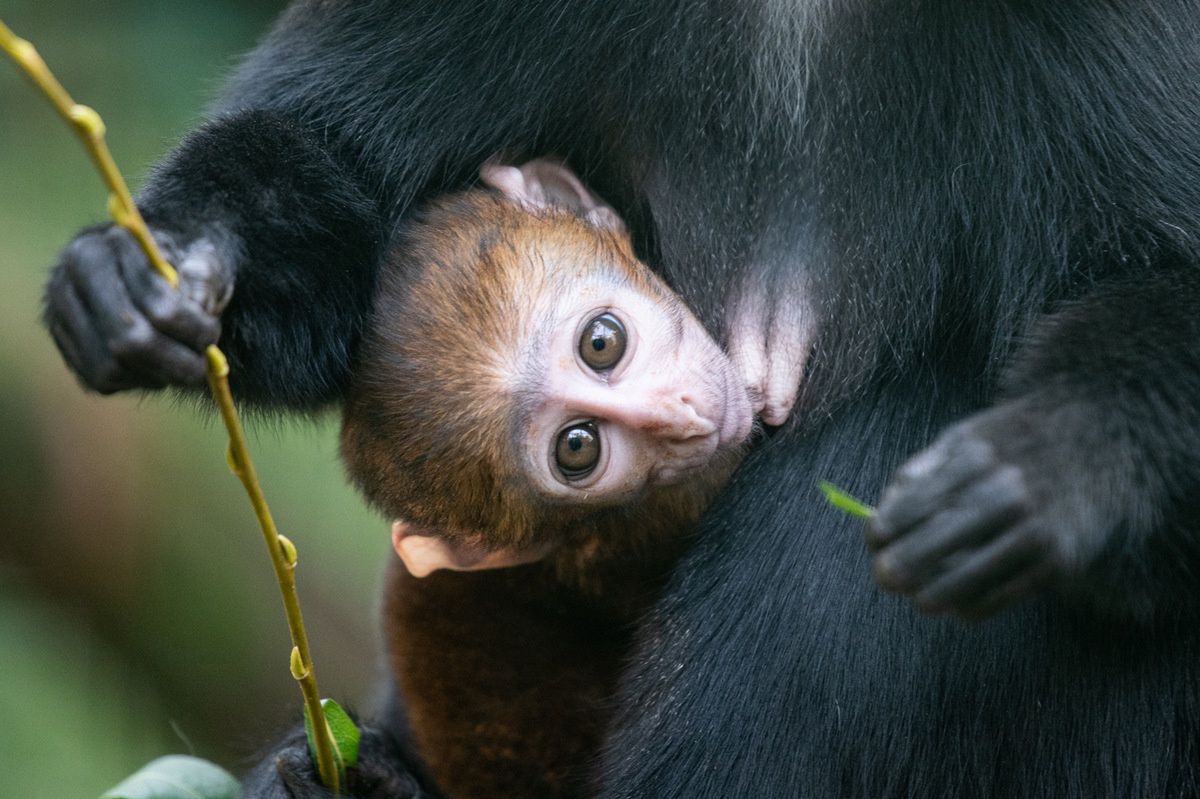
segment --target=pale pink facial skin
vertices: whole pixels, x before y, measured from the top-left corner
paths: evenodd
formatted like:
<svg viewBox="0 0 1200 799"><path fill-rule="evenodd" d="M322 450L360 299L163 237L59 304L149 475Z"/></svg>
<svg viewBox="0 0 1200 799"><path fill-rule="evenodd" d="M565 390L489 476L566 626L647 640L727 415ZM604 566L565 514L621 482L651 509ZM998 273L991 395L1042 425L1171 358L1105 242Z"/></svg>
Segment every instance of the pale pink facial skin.
<svg viewBox="0 0 1200 799"><path fill-rule="evenodd" d="M741 446L753 429L753 410L745 384L729 358L681 302L668 293L666 300L612 281L602 272L585 275L569 296L555 298L554 323L538 359L549 366L540 404L535 410L527 435L524 458L536 488L551 499L610 506L633 497L647 487L677 483L705 468L719 449ZM600 458L593 470L579 479L566 479L557 467L554 452L559 432L578 422L593 422L600 440ZM624 356L611 369L597 373L580 357L580 338L593 318L607 312L621 321L627 335Z"/></svg>

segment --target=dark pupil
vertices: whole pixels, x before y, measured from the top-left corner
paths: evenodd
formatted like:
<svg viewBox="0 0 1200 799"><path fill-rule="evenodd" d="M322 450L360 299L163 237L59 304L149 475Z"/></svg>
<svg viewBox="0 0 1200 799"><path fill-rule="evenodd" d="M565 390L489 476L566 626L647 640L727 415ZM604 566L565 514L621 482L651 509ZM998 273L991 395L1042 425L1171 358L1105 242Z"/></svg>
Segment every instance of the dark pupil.
<svg viewBox="0 0 1200 799"><path fill-rule="evenodd" d="M593 318L581 338L580 347L580 355L584 362L593 370L602 371L613 368L623 356L626 346L626 332L621 322L613 314L606 313Z"/></svg>
<svg viewBox="0 0 1200 799"><path fill-rule="evenodd" d="M556 444L555 458L560 471L567 479L577 479L590 473L597 463L600 455L600 443L598 432L591 422L574 425L560 432Z"/></svg>

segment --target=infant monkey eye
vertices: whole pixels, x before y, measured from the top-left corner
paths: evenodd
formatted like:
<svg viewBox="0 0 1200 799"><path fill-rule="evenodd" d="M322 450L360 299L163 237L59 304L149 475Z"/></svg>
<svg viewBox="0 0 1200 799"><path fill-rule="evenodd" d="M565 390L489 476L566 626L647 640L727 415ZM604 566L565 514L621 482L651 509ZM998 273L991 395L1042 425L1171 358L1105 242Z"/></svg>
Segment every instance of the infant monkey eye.
<svg viewBox="0 0 1200 799"><path fill-rule="evenodd" d="M598 430L593 422L575 423L561 431L558 435L555 447L555 461L560 472L567 481L583 478L592 472L599 460L601 448Z"/></svg>
<svg viewBox="0 0 1200 799"><path fill-rule="evenodd" d="M613 368L621 359L626 351L627 335L623 325L612 313L605 313L594 317L586 326L579 341L579 354L585 364L595 371L603 371Z"/></svg>

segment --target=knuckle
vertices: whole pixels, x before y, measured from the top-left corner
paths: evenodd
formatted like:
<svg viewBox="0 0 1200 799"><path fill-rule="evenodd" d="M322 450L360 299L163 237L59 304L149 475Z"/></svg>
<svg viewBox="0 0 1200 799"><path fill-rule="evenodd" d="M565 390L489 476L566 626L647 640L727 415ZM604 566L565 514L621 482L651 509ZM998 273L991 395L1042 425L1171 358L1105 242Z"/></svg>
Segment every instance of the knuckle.
<svg viewBox="0 0 1200 799"><path fill-rule="evenodd" d="M126 245L133 244L135 240L132 234L122 226L117 224L113 224L106 229L100 234L115 251L120 252ZM140 248L135 251L140 253Z"/></svg>
<svg viewBox="0 0 1200 799"><path fill-rule="evenodd" d="M909 493L909 485L897 475L893 480L886 485L878 501L874 519L880 528L886 528L890 525L894 507Z"/></svg>
<svg viewBox="0 0 1200 799"><path fill-rule="evenodd" d="M147 299L142 309L150 323L158 329L179 322L181 315L181 309L180 305L174 296L164 293L160 293Z"/></svg>
<svg viewBox="0 0 1200 799"><path fill-rule="evenodd" d="M887 590L896 591L902 591L908 586L909 578L906 569L900 561L893 553L886 552L877 555L874 559L872 567L874 577L878 584Z"/></svg>
<svg viewBox="0 0 1200 799"><path fill-rule="evenodd" d="M155 339L155 333L152 327L142 319L131 324L118 334L108 339L108 349L118 360L137 359L143 357L152 350Z"/></svg>
<svg viewBox="0 0 1200 799"><path fill-rule="evenodd" d="M995 447L990 441L978 434L974 425L969 425L962 437L957 443L957 454L964 462L966 466L982 469L994 465L998 462Z"/></svg>
<svg viewBox="0 0 1200 799"><path fill-rule="evenodd" d="M65 251L61 264L61 268L66 277L76 284L80 283L87 272L98 269L114 267L114 260L99 237L93 234L86 234L72 241Z"/></svg>
<svg viewBox="0 0 1200 799"><path fill-rule="evenodd" d="M908 483L918 480L928 473L932 467L935 456L929 449L920 453L902 465L895 475L895 482L902 483Z"/></svg>
<svg viewBox="0 0 1200 799"><path fill-rule="evenodd" d="M997 498L1003 501L1005 505L1024 514L1033 511L1033 495L1029 488L1023 469L1015 464L1007 464L1002 466L997 470L993 479L993 485Z"/></svg>
<svg viewBox="0 0 1200 799"><path fill-rule="evenodd" d="M929 447L919 452L903 464L897 472L896 482L903 484L917 482L931 476L945 464L952 449L944 440L939 440Z"/></svg>
<svg viewBox="0 0 1200 799"><path fill-rule="evenodd" d="M91 230L78 235L67 244L63 251L63 261L77 260L87 257L95 251L97 247L103 246L104 236L103 231Z"/></svg>
<svg viewBox="0 0 1200 799"><path fill-rule="evenodd" d="M878 510L875 514L865 525L865 535L868 546L874 549L878 549L887 543L893 537L893 529L889 519Z"/></svg>

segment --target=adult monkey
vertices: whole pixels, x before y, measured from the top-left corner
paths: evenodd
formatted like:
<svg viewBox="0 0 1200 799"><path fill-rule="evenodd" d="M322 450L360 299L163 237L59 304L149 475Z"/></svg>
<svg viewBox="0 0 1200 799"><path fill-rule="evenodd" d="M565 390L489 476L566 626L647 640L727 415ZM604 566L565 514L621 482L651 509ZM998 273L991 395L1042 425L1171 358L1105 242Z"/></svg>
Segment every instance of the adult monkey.
<svg viewBox="0 0 1200 799"><path fill-rule="evenodd" d="M340 397L386 240L415 200L463 182L498 149L561 153L641 234L646 255L714 331L728 294L744 280L805 280L820 333L796 412L801 422L756 450L716 506L640 638L597 775L597 796L1192 796L1200 793L1197 497L1200 489L1200 7L1194 2L876 2L514 3L496 14L473 3L309 2L295 4L236 74L217 113L163 163L142 199L151 224L168 235L190 278L191 300L176 301L150 277L124 236L93 230L76 239L50 282L47 319L67 358L97 390L200 380L199 346L216 336L214 313L234 286L219 322L241 396L252 403L313 410ZM873 558L844 519L813 495L818 476L870 491L922 447L890 484L869 537L878 581L927 609L989 619L977 625L918 615L911 601L879 593L868 580ZM411 781L383 738L370 737L363 777L381 777L384 795L402 795ZM255 794L279 797L295 772L258 771ZM282 752L285 766L303 753L299 742Z"/></svg>

